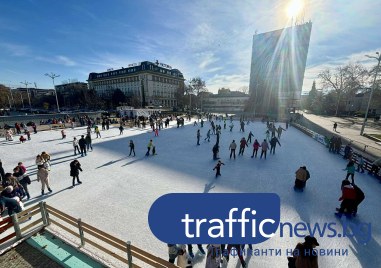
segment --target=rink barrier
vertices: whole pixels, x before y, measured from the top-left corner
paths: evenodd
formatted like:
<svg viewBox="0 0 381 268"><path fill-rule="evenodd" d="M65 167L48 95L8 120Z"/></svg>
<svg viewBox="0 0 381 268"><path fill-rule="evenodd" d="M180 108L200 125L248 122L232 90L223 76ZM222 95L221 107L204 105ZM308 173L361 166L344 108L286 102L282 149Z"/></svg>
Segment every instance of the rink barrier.
<svg viewBox="0 0 381 268"><path fill-rule="evenodd" d="M143 263L145 268L148 265L152 267L163 268L165 267L176 268L179 267L147 252L135 246L131 245L131 241L124 241L96 228L57 209L41 201L35 205L18 213L5 218L0 223L0 246L13 241L12 245L3 250L0 250L0 254L16 246L26 239L47 227L51 226L55 226L73 236L80 241L79 248L85 248L86 243L125 264L130 268L141 268L138 264L133 263L133 258L139 259L139 263ZM5 237L1 237L2 233L6 233ZM96 239L102 241L102 246L99 241L95 241ZM124 254L114 252L118 250Z"/></svg>
<svg viewBox="0 0 381 268"><path fill-rule="evenodd" d="M300 131L313 138L317 141L325 146L327 146L324 139L323 136L307 128L296 123L292 123L292 126L296 128ZM374 160L363 157L364 161L364 167L363 165L364 170L369 171L371 170ZM358 158L361 153L352 148L353 158L354 162L358 165L359 163ZM342 145L340 149L339 155L344 156L344 150L345 146ZM381 171L381 168L378 175L379 177L377 178L381 179L380 175Z"/></svg>

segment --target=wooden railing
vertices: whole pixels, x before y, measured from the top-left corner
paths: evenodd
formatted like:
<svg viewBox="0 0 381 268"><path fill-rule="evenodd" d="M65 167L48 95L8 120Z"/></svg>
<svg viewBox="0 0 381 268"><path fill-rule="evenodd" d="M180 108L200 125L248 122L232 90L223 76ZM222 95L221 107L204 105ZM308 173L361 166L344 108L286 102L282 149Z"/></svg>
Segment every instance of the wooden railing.
<svg viewBox="0 0 381 268"><path fill-rule="evenodd" d="M167 267L176 268L177 266L168 262L141 249L132 245L130 241L124 241L98 229L55 208L46 204L46 202L41 202L19 213L6 218L0 223L0 234L13 227L15 231L0 239L0 245L15 237L18 240L34 232L35 233L48 226L55 226L80 240L80 247L84 247L88 244L95 248L125 264L129 267L140 268L139 264L133 263L133 258L139 259L140 263L149 265L153 267L162 268ZM40 214L38 218L33 217L33 222L21 228L20 225L36 214ZM114 252L118 250L124 254ZM95 255L98 254L91 252Z"/></svg>

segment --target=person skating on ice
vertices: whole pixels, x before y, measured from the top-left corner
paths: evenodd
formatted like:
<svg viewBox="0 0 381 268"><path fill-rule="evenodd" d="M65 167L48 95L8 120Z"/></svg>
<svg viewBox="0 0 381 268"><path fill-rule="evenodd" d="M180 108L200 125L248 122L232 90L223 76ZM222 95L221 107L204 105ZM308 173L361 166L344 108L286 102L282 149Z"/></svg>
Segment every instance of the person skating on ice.
<svg viewBox="0 0 381 268"><path fill-rule="evenodd" d="M220 170L222 165L226 165L219 160L218 161L217 165L212 169L215 170L216 170L216 174L215 177L218 178L216 177L221 176Z"/></svg>
<svg viewBox="0 0 381 268"><path fill-rule="evenodd" d="M248 146L248 145L245 138L243 137L240 141L240 146L239 155L242 155L242 157L244 152L246 146L247 148Z"/></svg>
<svg viewBox="0 0 381 268"><path fill-rule="evenodd" d="M237 145L235 142L235 140L233 140L229 147L230 153L230 159L231 159L233 155L234 159L236 158L235 149L236 151Z"/></svg>
<svg viewBox="0 0 381 268"><path fill-rule="evenodd" d="M277 131L278 135L278 139L280 139L282 134L282 131L286 131L286 129L283 129L279 124Z"/></svg>
<svg viewBox="0 0 381 268"><path fill-rule="evenodd" d="M151 148L153 147L153 142L154 141L150 140L147 146L147 149L146 156L149 156Z"/></svg>
<svg viewBox="0 0 381 268"><path fill-rule="evenodd" d="M211 130L209 129L206 135L206 139L205 137L204 141L207 140L208 140L209 143L210 141L210 136Z"/></svg>
<svg viewBox="0 0 381 268"><path fill-rule="evenodd" d="M356 195L356 191L352 185L350 184L349 180L345 179L342 183L341 189L342 191L342 195L339 199L339 201L342 201L339 208L337 213L334 214L338 216L340 218L345 211L350 216L353 212L355 205Z"/></svg>
<svg viewBox="0 0 381 268"><path fill-rule="evenodd" d="M253 153L251 157L252 158L255 156L256 159L257 155L259 147L261 147L261 146L257 140L256 138L253 145Z"/></svg>
<svg viewBox="0 0 381 268"><path fill-rule="evenodd" d="M49 192L52 192L49 182L50 180L49 176L49 172L43 165L39 165L38 167L37 176L37 182L41 181L41 195L44 195L45 186L47 186Z"/></svg>
<svg viewBox="0 0 381 268"><path fill-rule="evenodd" d="M198 129L197 132L196 136L197 138L197 145L200 145L200 142L199 144L201 135L200 133L200 129Z"/></svg>
<svg viewBox="0 0 381 268"><path fill-rule="evenodd" d="M86 148L86 141L83 134L82 136L81 134L81 139L79 139L78 143L80 150L82 158L85 154L85 156L87 155Z"/></svg>
<svg viewBox="0 0 381 268"><path fill-rule="evenodd" d="M75 184L75 179L77 179L77 183L79 184L83 183L79 180L79 171L83 171L81 167L81 165L77 159L74 159L70 164L70 175L73 179L72 180L72 185L74 188Z"/></svg>
<svg viewBox="0 0 381 268"><path fill-rule="evenodd" d="M264 155L265 160L266 159L268 147L268 143L267 142L265 138L261 145L262 148L260 158L261 160Z"/></svg>
<svg viewBox="0 0 381 268"><path fill-rule="evenodd" d="M350 160L347 165L345 169L342 169L345 171L346 169L347 173L346 178L344 179L348 180L351 175L352 185L354 182L354 178L355 168L354 161Z"/></svg>
<svg viewBox="0 0 381 268"><path fill-rule="evenodd" d="M232 132L234 125L232 122L229 126L230 132Z"/></svg>
<svg viewBox="0 0 381 268"><path fill-rule="evenodd" d="M215 144L212 149L213 155L213 160L217 160L218 158L219 147L218 144Z"/></svg>
<svg viewBox="0 0 381 268"><path fill-rule="evenodd" d="M78 142L78 141L75 136L73 139L74 156L75 155L77 155L77 150L78 152L79 154L80 152Z"/></svg>
<svg viewBox="0 0 381 268"><path fill-rule="evenodd" d="M252 131L250 131L248 136L247 143L251 143L252 140L250 139L255 136L253 135Z"/></svg>
<svg viewBox="0 0 381 268"><path fill-rule="evenodd" d="M276 139L275 135L270 141L270 155L272 151L274 155L275 154L275 150L277 142L278 143L280 147L281 145L279 141L277 137Z"/></svg>
<svg viewBox="0 0 381 268"><path fill-rule="evenodd" d="M363 169L364 163L364 159L362 155L359 155L358 165L357 169L357 173L358 171L359 173L361 168L361 173L364 173L364 167Z"/></svg>
<svg viewBox="0 0 381 268"><path fill-rule="evenodd" d="M134 155L135 157L135 146L133 140L130 140L129 144L130 150L129 155L130 157L133 151Z"/></svg>

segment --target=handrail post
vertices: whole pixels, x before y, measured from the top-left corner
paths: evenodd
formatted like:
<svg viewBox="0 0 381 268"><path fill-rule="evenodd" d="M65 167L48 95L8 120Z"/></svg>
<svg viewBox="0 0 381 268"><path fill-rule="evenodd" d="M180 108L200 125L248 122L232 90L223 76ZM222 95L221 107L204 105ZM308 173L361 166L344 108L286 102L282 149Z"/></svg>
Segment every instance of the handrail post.
<svg viewBox="0 0 381 268"><path fill-rule="evenodd" d="M84 233L83 231L81 219L79 218L77 221L79 232L81 242L81 246L83 247L85 246Z"/></svg>
<svg viewBox="0 0 381 268"><path fill-rule="evenodd" d="M51 224L50 219L49 212L47 208L46 207L46 202L43 202L43 205L46 219L47 223L47 225L50 225Z"/></svg>
<svg viewBox="0 0 381 268"><path fill-rule="evenodd" d="M15 233L16 233L16 237L17 239L21 239L22 237L21 231L18 220L17 214L12 214L11 216L14 227Z"/></svg>
<svg viewBox="0 0 381 268"><path fill-rule="evenodd" d="M44 226L47 226L48 224L46 216L45 209L43 202L41 202L43 201L39 202L40 210Z"/></svg>
<svg viewBox="0 0 381 268"><path fill-rule="evenodd" d="M131 246L131 241L127 241L127 255L129 268L132 268L133 266L132 261Z"/></svg>

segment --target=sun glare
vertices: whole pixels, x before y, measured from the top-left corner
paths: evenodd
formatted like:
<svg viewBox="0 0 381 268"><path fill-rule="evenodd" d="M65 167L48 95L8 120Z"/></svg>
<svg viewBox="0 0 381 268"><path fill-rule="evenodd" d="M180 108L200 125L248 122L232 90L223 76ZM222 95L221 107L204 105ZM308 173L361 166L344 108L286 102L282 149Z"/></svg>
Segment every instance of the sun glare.
<svg viewBox="0 0 381 268"><path fill-rule="evenodd" d="M303 6L304 6L303 0L292 0L289 4L287 8L287 14L289 18L294 18L298 16L301 12L303 10Z"/></svg>

